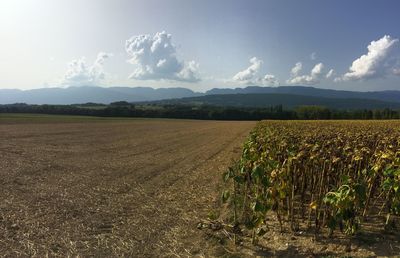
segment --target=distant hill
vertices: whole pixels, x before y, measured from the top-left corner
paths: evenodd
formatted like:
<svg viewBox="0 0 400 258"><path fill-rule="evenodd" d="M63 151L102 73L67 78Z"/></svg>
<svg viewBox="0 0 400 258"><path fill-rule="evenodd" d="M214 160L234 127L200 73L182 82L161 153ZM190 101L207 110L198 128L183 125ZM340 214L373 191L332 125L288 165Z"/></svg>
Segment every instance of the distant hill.
<svg viewBox="0 0 400 258"><path fill-rule="evenodd" d="M4 90L0 89L0 104L22 103L33 104L75 104L91 102L108 104L117 101L127 101L131 102L156 100L174 98L190 97L204 95L200 93L196 93L189 89L183 88L175 88L155 89L148 87L111 87L107 88L87 86L80 87L58 88L45 88L21 91L23 90Z"/></svg>
<svg viewBox="0 0 400 258"><path fill-rule="evenodd" d="M155 103L162 104L200 105L228 106L235 107L267 107L279 105L282 105L284 109L292 109L299 106L308 105L312 105L323 106L334 109L381 109L385 108L400 109L400 102L387 102L379 100L351 98L331 98L308 96L291 94L269 93L271 94L259 93L252 93L250 94L223 94L209 95L198 97L191 97L187 98L158 101Z"/></svg>
<svg viewBox="0 0 400 258"><path fill-rule="evenodd" d="M290 86L270 87L251 86L244 88L227 89L219 88L215 88L206 92L207 95L224 94L236 94L259 93L273 93L290 94L310 96L318 97L335 98L342 98L373 99L391 102L400 102L400 91L379 91L361 92L351 91L337 90L316 88L312 87L298 86Z"/></svg>
<svg viewBox="0 0 400 258"><path fill-rule="evenodd" d="M135 102L152 101L168 99L176 99L188 97L195 97L232 94L287 94L291 95L290 100L286 99L282 99L287 106L291 104L288 102L296 103L305 99L298 96L305 96L317 98L342 99L349 99L378 100L382 104L386 104L383 102L393 102L400 103L400 91L387 91L365 92L346 91L316 88L312 87L296 86L267 87L251 86L244 88L229 89L215 88L204 93L195 92L189 89L180 87L155 89L150 87L110 87L106 88L102 87L86 86L80 87L58 88L45 88L30 90L12 90L0 89L0 104L22 103L33 104L77 104L91 102L108 104L112 102L121 101ZM255 97L254 95L253 99L265 98L265 96ZM232 100L241 101L232 96ZM336 100L337 104L344 102ZM250 98L241 96L240 99ZM208 99L210 100L217 97L213 97Z"/></svg>

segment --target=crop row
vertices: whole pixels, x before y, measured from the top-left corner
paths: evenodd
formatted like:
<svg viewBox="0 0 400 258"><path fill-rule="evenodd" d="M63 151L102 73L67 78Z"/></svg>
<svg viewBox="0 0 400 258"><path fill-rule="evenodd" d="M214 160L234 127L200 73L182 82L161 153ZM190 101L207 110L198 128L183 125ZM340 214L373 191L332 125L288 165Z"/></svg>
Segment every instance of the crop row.
<svg viewBox="0 0 400 258"><path fill-rule="evenodd" d="M224 201L229 202L232 209L232 218L236 225L243 224L253 230L254 236L264 234L268 231L267 222L273 214L278 219L282 231L285 225L293 231L306 227L318 234L323 227L332 235L336 228L349 235L355 234L361 227L363 222L373 217L381 219L383 227L391 227L400 213L400 123L393 121L264 121L259 123L250 135L244 146L241 158L237 165L229 169L224 175L225 180L232 183L222 196Z"/></svg>

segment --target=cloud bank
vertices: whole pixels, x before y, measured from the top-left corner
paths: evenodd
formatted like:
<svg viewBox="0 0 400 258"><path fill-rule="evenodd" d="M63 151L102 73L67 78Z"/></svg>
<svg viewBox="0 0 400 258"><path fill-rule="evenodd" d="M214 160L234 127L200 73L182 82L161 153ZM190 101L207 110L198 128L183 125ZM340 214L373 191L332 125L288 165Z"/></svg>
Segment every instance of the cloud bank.
<svg viewBox="0 0 400 258"><path fill-rule="evenodd" d="M234 75L232 79L233 79L234 82L238 82L242 84L251 85L265 85L274 86L279 84L279 83L275 76L271 74L267 74L263 77L257 76L260 70L263 63L264 62L256 57L252 57L249 61L250 62L250 66Z"/></svg>
<svg viewBox="0 0 400 258"><path fill-rule="evenodd" d="M354 61L350 67L348 72L343 75L343 76L336 78L336 81L353 81L371 79L378 78L382 78L391 73L396 74L396 68L394 68L395 62L396 64L395 58L399 58L392 55L394 50L398 44L399 39L393 39L390 35L386 35L377 41L373 41L367 46L368 52L360 57Z"/></svg>
<svg viewBox="0 0 400 258"><path fill-rule="evenodd" d="M103 52L99 52L96 59L92 65L87 65L85 57L78 58L72 61L68 64L68 68L62 80L61 84L68 86L92 86L100 84L103 79L105 78L104 67L105 60L113 55L108 53Z"/></svg>
<svg viewBox="0 0 400 258"><path fill-rule="evenodd" d="M177 51L175 46L172 42L172 36L164 31L156 33L154 36L148 35L142 35L134 36L127 40L125 44L125 49L130 58L128 61L136 66L136 68L129 78L140 80L170 80L190 82L196 82L200 80L197 74L199 65L195 61L185 62L178 60L176 55Z"/></svg>

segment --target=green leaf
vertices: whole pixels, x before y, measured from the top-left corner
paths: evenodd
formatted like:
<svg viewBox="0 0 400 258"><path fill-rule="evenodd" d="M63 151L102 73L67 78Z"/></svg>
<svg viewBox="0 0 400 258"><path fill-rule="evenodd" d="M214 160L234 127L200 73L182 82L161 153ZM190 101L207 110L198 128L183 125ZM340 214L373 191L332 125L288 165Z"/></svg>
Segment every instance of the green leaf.
<svg viewBox="0 0 400 258"><path fill-rule="evenodd" d="M364 200L366 197L366 186L362 184L356 184L354 187L355 192L358 197L362 200Z"/></svg>
<svg viewBox="0 0 400 258"><path fill-rule="evenodd" d="M245 182L245 178L242 176L235 176L234 179L237 183L241 184Z"/></svg>
<svg viewBox="0 0 400 258"><path fill-rule="evenodd" d="M267 176L264 176L261 180L262 185L265 187L269 187L270 185L270 184L269 180Z"/></svg>
<svg viewBox="0 0 400 258"><path fill-rule="evenodd" d="M384 175L387 176L393 176L395 171L394 169L390 168L388 170L387 168L384 172Z"/></svg>
<svg viewBox="0 0 400 258"><path fill-rule="evenodd" d="M222 195L222 199L223 203L226 203L230 196L230 192L228 190L224 190L226 191L223 191Z"/></svg>
<svg viewBox="0 0 400 258"><path fill-rule="evenodd" d="M387 178L382 184L382 188L385 190L389 190L392 184L392 180L389 178Z"/></svg>
<svg viewBox="0 0 400 258"><path fill-rule="evenodd" d="M223 173L223 178L224 182L227 182L229 179L230 178L229 171L227 171Z"/></svg>
<svg viewBox="0 0 400 258"><path fill-rule="evenodd" d="M265 206L258 200L256 200L256 201L252 203L251 207L253 211L258 212L265 212Z"/></svg>
<svg viewBox="0 0 400 258"><path fill-rule="evenodd" d="M397 193L399 189L399 185L397 185L393 187L394 191Z"/></svg>
<svg viewBox="0 0 400 258"><path fill-rule="evenodd" d="M349 181L350 177L346 175L343 175L341 178L343 184L347 184Z"/></svg>
<svg viewBox="0 0 400 258"><path fill-rule="evenodd" d="M264 173L263 169L259 166L257 166L253 168L252 173L251 172L252 177L256 178L260 178L262 177Z"/></svg>

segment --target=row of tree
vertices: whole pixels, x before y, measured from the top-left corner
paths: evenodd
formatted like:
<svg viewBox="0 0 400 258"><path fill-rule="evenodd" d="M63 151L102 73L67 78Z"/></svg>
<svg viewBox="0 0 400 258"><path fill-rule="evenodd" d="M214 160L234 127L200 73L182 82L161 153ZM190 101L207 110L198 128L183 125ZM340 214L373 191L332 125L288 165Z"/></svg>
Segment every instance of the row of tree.
<svg viewBox="0 0 400 258"><path fill-rule="evenodd" d="M109 105L98 105L94 104L88 105L30 105L22 103L4 105L0 105L0 113L36 113L43 114L76 115L98 116L105 117L128 117L161 118L193 119L216 120L261 120L265 119L288 120L304 119L305 120L330 119L400 119L400 110L385 109L381 110L332 110L324 107L316 106L301 106L293 110L284 110L281 105L265 108L251 108L229 107L203 106L173 105L145 105L137 106L124 102L117 102Z"/></svg>

